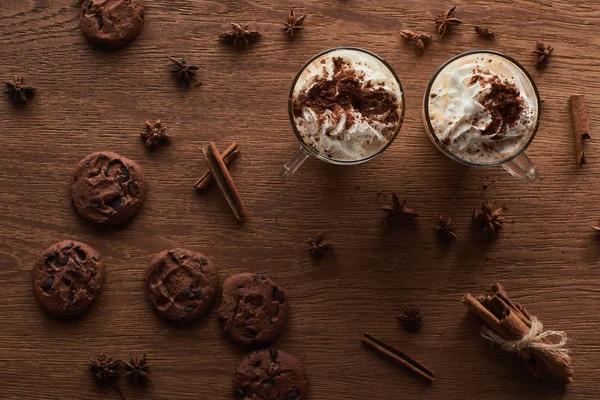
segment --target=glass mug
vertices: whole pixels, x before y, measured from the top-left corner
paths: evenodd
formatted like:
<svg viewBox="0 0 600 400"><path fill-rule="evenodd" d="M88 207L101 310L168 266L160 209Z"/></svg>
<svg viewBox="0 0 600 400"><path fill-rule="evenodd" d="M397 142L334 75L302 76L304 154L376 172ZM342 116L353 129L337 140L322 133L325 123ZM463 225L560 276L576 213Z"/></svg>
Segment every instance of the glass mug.
<svg viewBox="0 0 600 400"><path fill-rule="evenodd" d="M405 105L404 94L400 80L393 69L387 62L377 55L365 49L344 46L326 50L312 57L299 71L296 75L292 83L289 95L288 104L288 112L291 125L296 137L300 144L300 148L292 158L282 166L279 173L279 177L284 181L291 177L306 160L311 156L324 161L328 163L340 165L354 165L363 163L376 157L384 151L394 140L398 134L401 128L404 116ZM302 86L302 82L299 83L300 78L304 78L304 73L310 78L312 73L309 67L316 66L329 55L333 57L332 52L341 52L356 56L358 58L379 68L390 77L392 82L390 85L397 90L401 102L398 112L398 122L392 134L388 137L386 142L381 144L379 148L364 155L364 157L350 160L338 159L324 155L311 146L304 140L294 117L293 106L294 95L297 94L297 86Z"/></svg>
<svg viewBox="0 0 600 400"><path fill-rule="evenodd" d="M539 176L536 167L524 153L535 137L539 125L540 107L540 98L538 90L530 74L514 59L500 52L488 50L474 50L456 55L441 65L432 77L426 89L423 101L423 122L430 139L437 148L448 157L462 164L475 167L486 167L501 166L513 176L523 181L531 183ZM514 148L509 154L499 155L494 160L479 162L466 159L452 152L441 140L436 133L431 120L430 103L434 102L437 94L431 92L440 86L449 90L446 82L446 87L441 83L445 79L449 80L450 76L447 71L473 62L475 58L483 61L477 61L484 66L488 63L496 63L496 69L505 71L504 75L497 73L499 77L508 76L512 78L511 82L517 82L521 85L520 90L522 96L526 93L531 106L531 115L526 129L530 136L516 143ZM481 149L482 153L492 156L489 150ZM440 77L440 82L436 81ZM445 111L450 108L446 107Z"/></svg>

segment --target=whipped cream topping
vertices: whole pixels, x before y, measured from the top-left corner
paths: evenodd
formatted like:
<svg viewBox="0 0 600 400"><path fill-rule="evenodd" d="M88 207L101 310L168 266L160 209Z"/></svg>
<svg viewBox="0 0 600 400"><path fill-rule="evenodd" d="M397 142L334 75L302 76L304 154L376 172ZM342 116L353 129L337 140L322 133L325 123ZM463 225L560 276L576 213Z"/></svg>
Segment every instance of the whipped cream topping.
<svg viewBox="0 0 600 400"><path fill-rule="evenodd" d="M378 59L366 53L350 49L337 49L314 60L301 74L295 85L292 97L292 104L295 124L304 142L321 154L334 160L355 161L363 159L379 151L392 137L401 121L403 95L398 82L391 71Z"/></svg>
<svg viewBox="0 0 600 400"><path fill-rule="evenodd" d="M428 101L429 117L434 133L445 148L455 155L468 162L479 164L490 164L509 158L521 150L528 142L535 128L538 112L537 98L533 86L521 69L508 60L493 54L479 53L460 58L446 66L433 83Z"/></svg>

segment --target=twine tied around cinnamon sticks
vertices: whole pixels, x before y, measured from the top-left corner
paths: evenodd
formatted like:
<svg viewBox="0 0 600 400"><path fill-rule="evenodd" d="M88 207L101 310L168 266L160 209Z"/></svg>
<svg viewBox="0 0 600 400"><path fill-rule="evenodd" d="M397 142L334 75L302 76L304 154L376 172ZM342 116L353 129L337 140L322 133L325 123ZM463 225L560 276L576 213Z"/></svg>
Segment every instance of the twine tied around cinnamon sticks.
<svg viewBox="0 0 600 400"><path fill-rule="evenodd" d="M556 377L565 384L572 382L573 370L570 365L571 361L566 344L567 337L565 333L560 331L544 331L542 323L534 316L529 313L522 305L510 299L509 295L502 285L495 283L492 287L492 293L475 297L468 293L464 295L462 302L470 311L484 321L482 336L496 344L502 349L516 353L527 368L537 379L548 375ZM558 342L554 343L550 338L559 338Z"/></svg>
<svg viewBox="0 0 600 400"><path fill-rule="evenodd" d="M569 354L569 350L566 346L567 342L567 334L562 331L544 331L543 325L536 317L532 316L530 330L521 339L515 340L506 340L497 334L487 326L483 326L480 333L482 337L499 346L502 351L518 353L524 350L533 349L559 357L563 358L569 362L571 361ZM557 343L547 341L552 338L558 338Z"/></svg>

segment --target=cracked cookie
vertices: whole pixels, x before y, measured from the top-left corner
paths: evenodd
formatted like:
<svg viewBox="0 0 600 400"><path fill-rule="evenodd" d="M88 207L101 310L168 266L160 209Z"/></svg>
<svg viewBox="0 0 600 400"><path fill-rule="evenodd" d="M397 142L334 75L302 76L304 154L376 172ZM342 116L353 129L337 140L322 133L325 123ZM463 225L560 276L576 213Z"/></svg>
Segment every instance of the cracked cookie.
<svg viewBox="0 0 600 400"><path fill-rule="evenodd" d="M118 225L127 222L133 218L140 208L145 199L146 193L146 183L144 175L138 164L131 160L109 151L93 153L84 158L78 165L74 171L70 188L70 197L73 205L80 215L93 223L108 225Z"/></svg>
<svg viewBox="0 0 600 400"><path fill-rule="evenodd" d="M81 8L80 19L80 27L83 34L88 41L108 48L113 48L121 46L134 40L140 33L144 24L144 0L83 0Z"/></svg>
<svg viewBox="0 0 600 400"><path fill-rule="evenodd" d="M178 248L159 252L151 261L146 274L146 288L148 296L157 313L168 320L183 323L190 322L199 318L207 313L212 305L219 291L219 280L216 268L210 260L201 253L185 249Z"/></svg>
<svg viewBox="0 0 600 400"><path fill-rule="evenodd" d="M308 384L303 365L296 357L288 353L271 348L250 353L242 359L234 374L232 387L233 397L237 400L303 400L307 398Z"/></svg>
<svg viewBox="0 0 600 400"><path fill-rule="evenodd" d="M288 315L288 302L283 288L263 275L243 273L231 276L223 283L223 291L222 300L218 313L224 335L231 342L243 348L255 348L269 343L276 339L283 331L287 323Z"/></svg>
<svg viewBox="0 0 600 400"><path fill-rule="evenodd" d="M62 316L73 316L81 314L91 306L100 291L105 279L105 269L96 250L81 242L68 240L64 240L53 245L46 249L34 265L32 272L33 282L33 288L37 299L42 307L50 313Z"/></svg>

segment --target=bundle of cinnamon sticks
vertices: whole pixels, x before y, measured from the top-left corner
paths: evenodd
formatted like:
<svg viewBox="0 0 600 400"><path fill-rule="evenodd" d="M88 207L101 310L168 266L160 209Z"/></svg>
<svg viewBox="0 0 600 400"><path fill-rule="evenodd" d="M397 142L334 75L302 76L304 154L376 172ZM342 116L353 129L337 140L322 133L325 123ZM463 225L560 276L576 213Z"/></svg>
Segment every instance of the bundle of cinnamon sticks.
<svg viewBox="0 0 600 400"><path fill-rule="evenodd" d="M532 326L532 319L536 319L524 307L510 299L502 284L496 283L492 286L492 294L481 294L476 298L467 292L461 302L467 306L470 312L480 317L497 336L506 341L516 341L520 340L529 333ZM549 347L554 344L547 338L541 338L538 342L549 346L530 346L519 350L518 355L530 372L536 377L553 376L565 384L573 381L573 370L570 366L570 358L560 355L555 352L545 350L544 347Z"/></svg>

